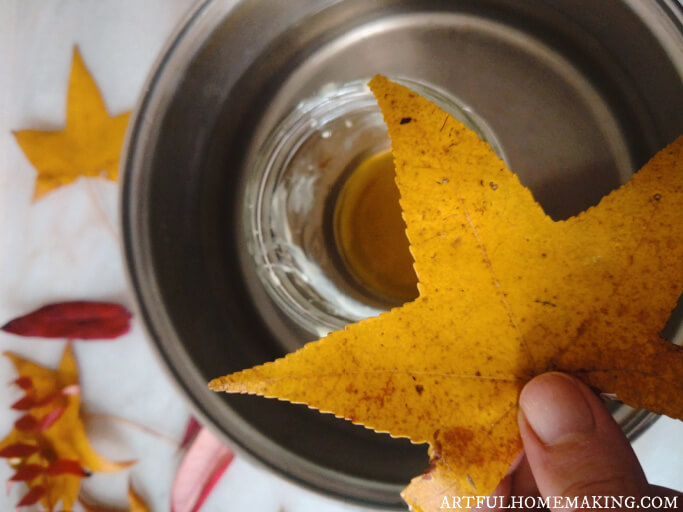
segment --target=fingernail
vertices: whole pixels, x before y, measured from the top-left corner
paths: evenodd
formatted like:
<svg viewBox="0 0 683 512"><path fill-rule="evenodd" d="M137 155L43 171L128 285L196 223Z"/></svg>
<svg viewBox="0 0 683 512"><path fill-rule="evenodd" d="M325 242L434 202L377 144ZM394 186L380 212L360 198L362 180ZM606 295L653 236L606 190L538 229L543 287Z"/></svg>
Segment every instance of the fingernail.
<svg viewBox="0 0 683 512"><path fill-rule="evenodd" d="M578 436L584 435L594 430L594 421L591 409L576 383L568 376L558 373L548 373L537 377L526 384L520 396L520 406L527 422L541 441L547 445L555 445L564 443Z"/></svg>

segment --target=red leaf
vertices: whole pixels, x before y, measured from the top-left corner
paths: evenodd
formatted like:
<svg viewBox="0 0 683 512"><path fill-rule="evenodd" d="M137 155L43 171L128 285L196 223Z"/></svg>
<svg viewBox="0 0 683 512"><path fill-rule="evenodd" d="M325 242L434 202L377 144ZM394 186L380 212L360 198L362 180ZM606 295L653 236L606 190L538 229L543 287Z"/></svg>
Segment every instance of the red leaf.
<svg viewBox="0 0 683 512"><path fill-rule="evenodd" d="M85 471L77 460L63 459L59 459L52 462L45 471L45 474L49 476L57 476L67 474L83 477L90 475Z"/></svg>
<svg viewBox="0 0 683 512"><path fill-rule="evenodd" d="M40 425L36 418L30 414L26 414L15 421L14 425L19 431L26 432L32 432L38 430Z"/></svg>
<svg viewBox="0 0 683 512"><path fill-rule="evenodd" d="M2 327L3 331L23 336L32 336L50 338L107 339L115 338L129 331L129 321L132 315L122 306L117 304L96 302L77 301L56 304L45 306L33 312L10 321Z"/></svg>
<svg viewBox="0 0 683 512"><path fill-rule="evenodd" d="M39 426L40 430L45 430L52 426L62 415L66 409L63 407L58 407L50 412L42 418Z"/></svg>
<svg viewBox="0 0 683 512"><path fill-rule="evenodd" d="M14 380L12 383L19 387L20 389L24 390L28 390L32 388L33 386L32 380L30 377L26 376L22 376Z"/></svg>
<svg viewBox="0 0 683 512"><path fill-rule="evenodd" d="M179 448L184 448L196 437L197 433L201 430L202 426L195 418L191 416L189 420L182 440Z"/></svg>
<svg viewBox="0 0 683 512"><path fill-rule="evenodd" d="M34 399L29 395L27 395L17 401L13 404L12 404L11 408L15 410L24 411L31 409L37 405Z"/></svg>
<svg viewBox="0 0 683 512"><path fill-rule="evenodd" d="M171 512L197 512L208 497L216 484L232 462L234 455L231 450L206 429L202 428L190 446L177 471L171 491Z"/></svg>
<svg viewBox="0 0 683 512"><path fill-rule="evenodd" d="M46 493L45 487L41 486L37 486L30 489L29 491L21 500L17 505L17 507L20 507L33 505L39 501Z"/></svg>
<svg viewBox="0 0 683 512"><path fill-rule="evenodd" d="M0 458L24 458L34 454L39 451L39 446L22 443L17 443L7 446L0 451Z"/></svg>
<svg viewBox="0 0 683 512"><path fill-rule="evenodd" d="M43 466L35 464L28 464L18 468L16 473L8 480L14 482L30 482L45 471L45 469Z"/></svg>

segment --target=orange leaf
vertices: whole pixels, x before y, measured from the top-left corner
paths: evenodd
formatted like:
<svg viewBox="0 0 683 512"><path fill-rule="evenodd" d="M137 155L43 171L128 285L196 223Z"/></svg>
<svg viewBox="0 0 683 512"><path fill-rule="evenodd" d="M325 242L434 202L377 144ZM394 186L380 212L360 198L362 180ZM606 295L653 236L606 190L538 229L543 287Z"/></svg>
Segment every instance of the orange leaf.
<svg viewBox="0 0 683 512"><path fill-rule="evenodd" d="M490 495L521 449L517 423L518 395L525 382L549 369L569 373L598 389L615 394L627 404L683 419L683 349L658 336L683 290L683 136L659 152L629 182L603 199L600 204L567 221L553 222L518 179L473 131L419 95L378 75L370 84L382 109L391 139L403 215L419 281L419 298L399 308L352 325L279 360L211 381L210 388L235 393L251 393L305 404L375 429L431 446L432 471L414 479L401 495L415 511L439 511L444 495Z"/></svg>
<svg viewBox="0 0 683 512"><path fill-rule="evenodd" d="M37 130L22 130L14 133L17 142L38 172L34 196L36 200L56 188L74 181L80 176L93 177L104 177L113 181L117 181L119 159L125 132L130 113L121 114L113 117L109 115L96 85L88 71L77 48L74 48L73 61L68 85L65 128L59 131L49 132Z"/></svg>
<svg viewBox="0 0 683 512"><path fill-rule="evenodd" d="M134 488L133 488L132 484L129 484L129 488L128 495L130 508L129 512L150 512L146 504L142 498L136 493Z"/></svg>

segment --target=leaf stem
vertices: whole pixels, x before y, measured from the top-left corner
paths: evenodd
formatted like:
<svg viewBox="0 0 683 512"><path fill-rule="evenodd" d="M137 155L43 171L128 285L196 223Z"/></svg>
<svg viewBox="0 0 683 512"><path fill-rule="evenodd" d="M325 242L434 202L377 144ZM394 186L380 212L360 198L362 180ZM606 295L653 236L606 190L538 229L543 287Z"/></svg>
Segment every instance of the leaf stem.
<svg viewBox="0 0 683 512"><path fill-rule="evenodd" d="M82 412L83 419L87 421L107 421L125 426L132 429L140 431L167 443L176 448L180 447L180 442L176 439L168 435L134 421L114 415L106 413L94 413Z"/></svg>

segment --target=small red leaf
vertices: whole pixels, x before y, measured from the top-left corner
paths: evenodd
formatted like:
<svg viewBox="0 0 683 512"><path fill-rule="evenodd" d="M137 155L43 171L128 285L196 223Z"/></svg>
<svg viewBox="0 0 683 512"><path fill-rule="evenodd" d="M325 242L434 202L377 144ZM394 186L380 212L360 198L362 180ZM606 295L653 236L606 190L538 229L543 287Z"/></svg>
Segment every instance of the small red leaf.
<svg viewBox="0 0 683 512"><path fill-rule="evenodd" d="M50 412L42 418L39 426L40 430L45 430L49 428L61 417L65 410L65 407L58 407Z"/></svg>
<svg viewBox="0 0 683 512"><path fill-rule="evenodd" d="M52 462L45 471L45 474L49 476L57 476L67 474L83 477L90 475L85 471L77 460L63 459L59 459Z"/></svg>
<svg viewBox="0 0 683 512"><path fill-rule="evenodd" d="M28 464L18 468L16 472L9 480L13 482L30 482L45 471L45 469L43 466L35 464Z"/></svg>
<svg viewBox="0 0 683 512"><path fill-rule="evenodd" d="M30 414L26 414L15 421L14 425L17 430L24 432L33 432L39 429L40 424L36 418Z"/></svg>
<svg viewBox="0 0 683 512"><path fill-rule="evenodd" d="M0 451L0 458L24 458L34 454L39 451L39 446L22 443L17 443L15 444L9 445L4 448Z"/></svg>
<svg viewBox="0 0 683 512"><path fill-rule="evenodd" d="M202 428L190 446L177 471L171 491L171 512L197 512L200 508L232 461L234 456L233 452L205 428Z"/></svg>
<svg viewBox="0 0 683 512"><path fill-rule="evenodd" d="M45 306L33 312L10 321L2 327L3 331L23 336L30 336L50 338L109 339L115 338L127 332L131 315L123 306L117 304L96 302L77 301L56 304Z"/></svg>
<svg viewBox="0 0 683 512"><path fill-rule="evenodd" d="M21 389L23 390L27 390L31 389L33 385L32 380L30 377L26 376L22 376L14 380L12 383L17 386Z"/></svg>
<svg viewBox="0 0 683 512"><path fill-rule="evenodd" d="M45 487L41 486L37 486L30 489L29 491L21 500L17 505L17 507L29 506L37 503L46 493Z"/></svg>
<svg viewBox="0 0 683 512"><path fill-rule="evenodd" d="M27 395L17 401L13 404L12 404L11 408L15 410L24 411L29 410L37 405L34 399L29 395Z"/></svg>
<svg viewBox="0 0 683 512"><path fill-rule="evenodd" d="M195 418L191 416L188 421L184 435L179 448L184 448L195 438L197 434L201 429L201 425Z"/></svg>

